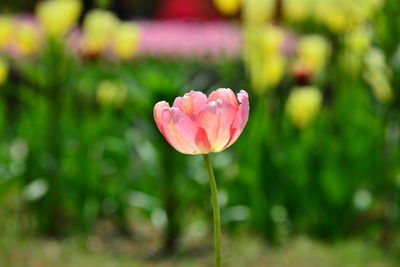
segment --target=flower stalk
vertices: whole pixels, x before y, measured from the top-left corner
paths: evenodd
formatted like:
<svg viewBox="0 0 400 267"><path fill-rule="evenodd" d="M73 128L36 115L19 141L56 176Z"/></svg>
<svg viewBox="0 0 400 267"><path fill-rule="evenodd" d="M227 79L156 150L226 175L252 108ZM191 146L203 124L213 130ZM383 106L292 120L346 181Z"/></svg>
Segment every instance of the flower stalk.
<svg viewBox="0 0 400 267"><path fill-rule="evenodd" d="M203 154L204 159L208 174L211 192L212 207L213 211L214 234L214 242L215 262L215 266L217 267L221 267L221 237L220 216L219 205L217 192L217 188L215 179L209 154Z"/></svg>

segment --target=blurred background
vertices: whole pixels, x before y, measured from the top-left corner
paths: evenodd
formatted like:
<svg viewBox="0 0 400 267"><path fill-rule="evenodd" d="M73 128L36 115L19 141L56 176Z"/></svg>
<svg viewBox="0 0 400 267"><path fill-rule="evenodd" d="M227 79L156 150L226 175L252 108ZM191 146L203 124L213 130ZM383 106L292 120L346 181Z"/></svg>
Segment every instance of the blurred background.
<svg viewBox="0 0 400 267"><path fill-rule="evenodd" d="M206 93L221 87L247 90L250 95L250 119L241 137L233 146L221 153L212 155L219 189L223 234L223 253L226 266L398 266L400 251L400 4L398 0L52 0L44 1L16 0L0 2L0 266L202 266L213 266L211 205L208 181L201 156L182 155L169 146L156 127L152 115L153 104L161 100L172 102L175 97L191 90L200 90Z"/></svg>

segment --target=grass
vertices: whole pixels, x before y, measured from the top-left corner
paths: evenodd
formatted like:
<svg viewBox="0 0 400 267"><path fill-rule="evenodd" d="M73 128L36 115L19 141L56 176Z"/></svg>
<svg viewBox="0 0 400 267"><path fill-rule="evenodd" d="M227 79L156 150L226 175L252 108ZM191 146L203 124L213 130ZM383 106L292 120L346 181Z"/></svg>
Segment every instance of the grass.
<svg viewBox="0 0 400 267"><path fill-rule="evenodd" d="M27 233L26 229L30 229L29 220L17 203L14 201L0 209L0 267L14 267L71 266L75 267L86 266L106 267L111 266L150 267L154 266L169 267L195 267L214 266L212 234L207 228L207 221L187 226L176 253L169 256L159 254L163 234L145 217L135 214L132 226L132 236L122 235L109 221L101 221L91 230L89 235L84 237L76 235L61 239L46 238ZM267 245L261 237L250 234L245 231L239 231L235 234L222 233L222 252L223 266L236 267L261 267L265 266L282 267L370 267L390 267L399 266L396 262L375 245L358 240L353 240L327 244L302 236L293 237L285 242L282 246L273 248Z"/></svg>
<svg viewBox="0 0 400 267"><path fill-rule="evenodd" d="M135 266L142 267L160 266L164 267L175 266L213 266L212 235L209 242L206 236L196 240L187 238L182 241L179 251L170 257L157 255L159 239L153 232L153 236L147 235L140 236L136 234L134 238L128 238L116 235L92 234L85 239L77 236L59 240L28 236L13 236L1 235L0 240L0 266L26 266L30 267L43 266L94 266L98 267L105 266ZM274 266L283 267L288 266L311 267L315 266L334 267L387 267L396 266L395 262L387 257L377 248L360 241L348 241L335 244L325 244L315 241L303 236L293 238L277 249L269 247L260 238L246 234L239 234L232 238L223 235L223 258L224 266L240 267L245 266L249 267L256 266Z"/></svg>

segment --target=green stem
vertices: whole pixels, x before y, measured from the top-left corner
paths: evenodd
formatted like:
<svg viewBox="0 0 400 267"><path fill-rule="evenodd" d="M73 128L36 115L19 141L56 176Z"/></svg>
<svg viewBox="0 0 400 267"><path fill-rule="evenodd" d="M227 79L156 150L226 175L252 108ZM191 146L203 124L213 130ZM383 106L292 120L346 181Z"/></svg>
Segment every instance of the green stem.
<svg viewBox="0 0 400 267"><path fill-rule="evenodd" d="M215 266L217 267L221 267L221 236L220 217L219 206L218 201L217 188L215 179L210 158L208 154L204 154L204 159L208 173L210 186L211 190L211 196L213 212L214 232L214 240L215 262Z"/></svg>

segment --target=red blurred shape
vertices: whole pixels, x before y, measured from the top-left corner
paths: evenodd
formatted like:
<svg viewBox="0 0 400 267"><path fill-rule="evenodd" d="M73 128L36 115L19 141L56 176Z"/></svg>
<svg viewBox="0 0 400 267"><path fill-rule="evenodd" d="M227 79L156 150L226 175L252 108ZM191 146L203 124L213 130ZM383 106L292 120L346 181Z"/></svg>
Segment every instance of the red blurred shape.
<svg viewBox="0 0 400 267"><path fill-rule="evenodd" d="M156 16L161 19L174 19L197 20L214 20L219 18L217 11L212 4L211 0L159 0L159 9Z"/></svg>

